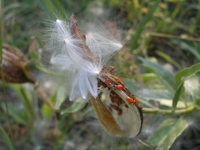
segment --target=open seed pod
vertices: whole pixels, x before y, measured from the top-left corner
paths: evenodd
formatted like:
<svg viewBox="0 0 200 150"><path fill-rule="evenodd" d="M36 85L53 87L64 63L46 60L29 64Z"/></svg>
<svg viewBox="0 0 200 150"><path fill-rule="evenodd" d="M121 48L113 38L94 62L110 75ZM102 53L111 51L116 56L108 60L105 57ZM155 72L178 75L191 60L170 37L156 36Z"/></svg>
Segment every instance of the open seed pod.
<svg viewBox="0 0 200 150"><path fill-rule="evenodd" d="M104 104L99 97L95 99L94 97L91 97L91 101L97 116L100 122L104 128L107 132L114 136L119 136L117 137L125 136L130 138L134 138L135 137L140 133L142 126L142 117L141 113L142 113L140 108L133 104L128 104L123 103L120 107L114 106L116 105L111 105L111 109L108 109Z"/></svg>
<svg viewBox="0 0 200 150"><path fill-rule="evenodd" d="M90 99L100 123L102 124L105 130L109 133L114 136L124 136L132 138L137 136L140 132L142 127L143 119L142 109L138 100L135 95L131 94L131 93L125 86L121 80L117 76L114 71L114 67L110 66L110 67L103 66L100 72L95 73L95 77L98 81L98 88L102 88L105 92L103 92L104 94L108 93L105 104L102 101L100 96L95 96L94 92L90 89ZM98 64L102 61L102 57L95 56L96 52L90 48L99 49L98 54L102 51L107 50L111 47L111 42L105 44L110 46L103 48L98 44L102 42L98 37L92 37L95 39L92 43L95 41L98 45L91 45L87 43L88 36L81 33L81 32L77 25L75 16L73 14L69 20L69 25L71 33L75 38L82 41L78 46L82 48L82 53L83 51L82 57L89 63ZM80 86L81 84L80 93L85 93L86 89L82 83L88 83L88 89L96 88L96 83L94 84L90 83L91 79L86 80L79 83ZM95 65L90 65L90 69Z"/></svg>
<svg viewBox="0 0 200 150"><path fill-rule="evenodd" d="M52 51L52 55L50 61L54 68L58 68L61 72L64 71L64 73L69 72L71 73L69 78L71 78L71 82L68 82L71 89L69 92L69 99L74 100L79 97L85 99L89 96L97 116L100 122L104 128L107 132L114 136L124 136L132 138L137 136L140 132L142 127L143 120L142 109L140 105L139 101L125 86L122 82L117 76L114 71L114 67L106 67L105 65L107 61L112 55L112 54L118 50L122 47L121 43L117 40L104 28L99 27L94 30L86 32L83 35L77 24L76 17L73 13L69 19L69 26L64 21L57 19L54 24L53 32L49 38L56 37L47 45L48 51ZM101 95L107 94L107 98L103 102ZM94 31L99 29L98 33ZM102 88L102 93L100 91Z"/></svg>
<svg viewBox="0 0 200 150"><path fill-rule="evenodd" d="M18 48L10 46L11 45L3 44L2 47L2 61L0 67L0 79L6 82L15 83L23 83L28 82L35 83L35 81L31 74L29 70L25 67L28 62L28 61L24 55Z"/></svg>
<svg viewBox="0 0 200 150"><path fill-rule="evenodd" d="M108 70L110 69L103 69L100 75L99 76L99 81L98 85L105 91L103 95L107 94L106 98L105 99L105 103L103 103L99 96L95 99L96 98L91 97L91 101L94 107L94 109L97 115L99 120L107 132L115 136L125 136L131 138L136 137L140 132L142 128L143 119L142 108L140 104L138 99L133 95L130 92L116 75L112 75L112 73Z"/></svg>

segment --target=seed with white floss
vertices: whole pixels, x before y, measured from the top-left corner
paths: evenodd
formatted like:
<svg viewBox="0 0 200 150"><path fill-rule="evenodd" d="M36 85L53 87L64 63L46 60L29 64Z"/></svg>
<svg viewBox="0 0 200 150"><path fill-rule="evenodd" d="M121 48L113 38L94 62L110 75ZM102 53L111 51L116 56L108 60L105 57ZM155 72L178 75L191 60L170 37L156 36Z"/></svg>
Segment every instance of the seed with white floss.
<svg viewBox="0 0 200 150"><path fill-rule="evenodd" d="M134 137L138 135L141 130L143 121L142 110L137 99L130 92L118 78L114 75L112 75L112 71L107 70L105 66L106 61L118 50L122 47L121 43L117 40L103 27L98 27L94 24L94 28L89 28L89 31L84 34L81 33L76 23L76 17L72 14L69 20L69 27L65 22L61 20L57 19L52 30L52 34L50 37L50 41L49 48L52 52L50 60L51 63L56 70L62 73L67 73L67 78L69 82L66 83L69 89L69 99L72 101L80 97L86 100L88 96L89 97L99 120L107 132L115 136L121 136ZM98 95L98 87L107 90L108 98L106 101L107 107L104 104L101 99Z"/></svg>
<svg viewBox="0 0 200 150"><path fill-rule="evenodd" d="M101 33L93 31L86 33L86 43L90 49L91 53L99 60L97 61L93 61L85 59L84 56L86 55L80 44L85 41L78 39L71 35L70 30L66 22L59 19L57 19L54 24L53 32L51 38L51 43L52 47L51 48L53 53L51 57L50 62L53 66L63 72L69 71L72 75L72 79L68 79L71 81L70 85L71 89L69 97L71 101L79 97L86 99L89 92L92 96L97 97L98 93L97 81L97 77L99 74L102 68L108 59L115 51L119 50L123 46L113 37L112 37L106 29Z"/></svg>

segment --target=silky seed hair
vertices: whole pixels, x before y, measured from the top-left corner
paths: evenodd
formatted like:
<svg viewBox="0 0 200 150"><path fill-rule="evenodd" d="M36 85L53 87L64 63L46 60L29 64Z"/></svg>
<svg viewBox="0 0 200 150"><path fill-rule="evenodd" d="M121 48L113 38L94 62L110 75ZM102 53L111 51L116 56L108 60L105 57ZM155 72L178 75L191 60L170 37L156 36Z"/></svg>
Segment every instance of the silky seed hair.
<svg viewBox="0 0 200 150"><path fill-rule="evenodd" d="M50 45L50 49L49 50L51 54L50 61L51 65L55 68L57 68L57 71L64 74L68 74L68 82L66 82L64 78L63 81L68 87L69 91L69 99L74 100L80 97L84 99L90 99L97 116L100 122L104 128L107 132L114 136L126 136L131 138L136 136L140 133L142 126L143 120L142 109L140 105L139 101L135 95L134 95L126 88L124 84L113 71L114 67L106 67L105 64L110 57L118 50L122 47L120 43L110 34L104 28L100 32L97 30L92 31L92 33L90 29L88 32L82 33L77 25L76 19L75 15L72 14L67 23L59 19L56 20L53 25L52 32L49 39ZM98 88L102 87L109 91L109 97L107 100L109 103L107 108L102 101Z"/></svg>
<svg viewBox="0 0 200 150"><path fill-rule="evenodd" d="M92 96L97 97L98 93L97 81L97 77L105 64L115 51L119 50L122 46L120 42L113 37L105 28L96 26L95 24L95 28L90 28L93 30L88 30L83 34L77 29L75 15L71 15L67 22L60 19L56 19L52 24L52 28L50 30L49 39L47 43L47 50L50 54L50 64L53 70L62 73L70 73L67 77L70 82L66 83L70 90L69 95L69 100L74 100L79 97L86 99L89 92Z"/></svg>

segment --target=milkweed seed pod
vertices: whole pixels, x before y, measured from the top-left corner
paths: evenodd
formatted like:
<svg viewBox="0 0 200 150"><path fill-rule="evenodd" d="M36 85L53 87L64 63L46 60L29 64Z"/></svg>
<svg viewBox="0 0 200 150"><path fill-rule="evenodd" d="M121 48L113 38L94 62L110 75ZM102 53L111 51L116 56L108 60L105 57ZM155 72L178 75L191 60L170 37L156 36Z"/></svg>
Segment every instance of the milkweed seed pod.
<svg viewBox="0 0 200 150"><path fill-rule="evenodd" d="M73 13L70 18L68 24L61 20L56 20L52 29L51 35L49 39L48 51L52 53L50 61L52 66L61 72L71 74L70 82L68 82L70 88L69 97L70 100L74 100L79 97L85 99L89 98L90 99L100 123L101 123L106 131L112 135L117 136L126 136L131 138L136 136L140 133L142 126L143 120L142 109L139 101L125 86L118 76L116 75L112 66L106 67L105 64L111 56L111 55L122 47L121 43L112 36L106 29L102 27L100 31L96 32L93 30L83 34L78 27L75 15ZM104 104L101 98L100 91L107 93L107 97Z"/></svg>
<svg viewBox="0 0 200 150"><path fill-rule="evenodd" d="M0 79L6 82L15 83L23 83L28 82L35 83L35 81L30 72L25 66L28 62L28 61L24 55L18 48L5 44L3 44L2 47L2 61L0 65Z"/></svg>

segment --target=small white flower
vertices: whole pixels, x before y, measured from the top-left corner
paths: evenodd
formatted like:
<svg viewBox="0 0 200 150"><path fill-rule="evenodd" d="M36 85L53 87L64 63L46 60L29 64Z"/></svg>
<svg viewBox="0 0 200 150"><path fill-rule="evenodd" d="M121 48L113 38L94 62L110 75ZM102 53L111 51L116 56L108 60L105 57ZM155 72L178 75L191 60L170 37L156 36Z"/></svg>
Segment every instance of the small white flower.
<svg viewBox="0 0 200 150"><path fill-rule="evenodd" d="M86 40L75 37L71 32L70 28L72 28L73 22L70 22L70 26L65 22L61 20L57 19L55 22L50 34L47 49L51 55L50 62L57 72L58 71L65 73L69 73L70 75L68 80L70 81L68 86L70 90L69 95L70 100L73 100L79 97L86 99L89 92L92 96L97 97L98 93L97 81L97 77L101 71L101 70L105 63L108 59L115 51L119 50L122 46L108 31L104 28L97 27L96 30L91 30L87 32L85 36ZM90 60L87 53L82 46L84 45L85 43L89 48L90 53L95 57Z"/></svg>

